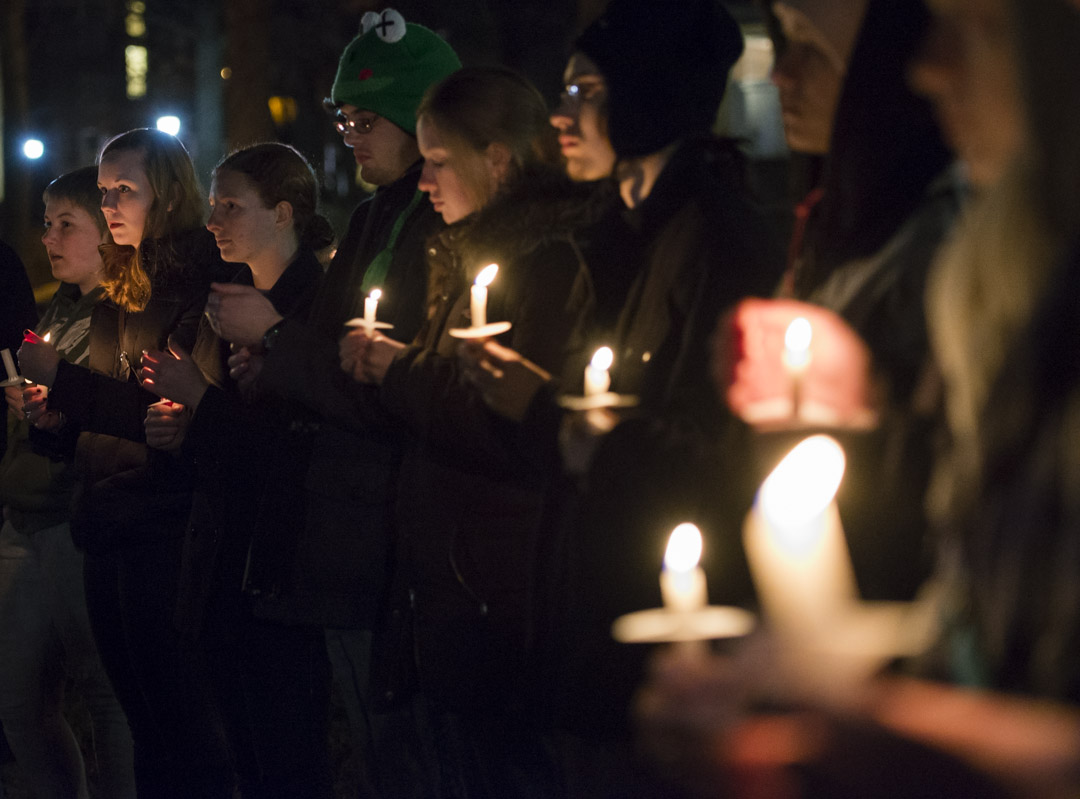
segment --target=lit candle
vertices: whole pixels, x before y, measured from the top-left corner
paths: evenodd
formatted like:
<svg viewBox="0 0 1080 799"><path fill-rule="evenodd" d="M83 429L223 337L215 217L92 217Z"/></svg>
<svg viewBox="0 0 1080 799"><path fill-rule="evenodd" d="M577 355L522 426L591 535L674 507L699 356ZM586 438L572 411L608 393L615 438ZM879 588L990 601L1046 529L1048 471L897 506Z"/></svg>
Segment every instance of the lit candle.
<svg viewBox="0 0 1080 799"><path fill-rule="evenodd" d="M471 327L481 327L486 325L487 288L494 279L499 269L497 264L492 263L487 266L479 273L471 290Z"/></svg>
<svg viewBox="0 0 1080 799"><path fill-rule="evenodd" d="M50 341L51 333L50 331L48 334L47 332L43 338L43 341L48 342Z"/></svg>
<svg viewBox="0 0 1080 799"><path fill-rule="evenodd" d="M598 349L594 354L589 365L585 367L584 380L584 396L593 396L606 393L610 387L610 379L609 370L613 362L613 350L605 346Z"/></svg>
<svg viewBox="0 0 1080 799"><path fill-rule="evenodd" d="M811 358L810 346L812 337L812 328L808 320L802 317L797 317L787 327L784 340L785 344L783 361L791 380L792 400L792 416L798 418L800 410L802 378L809 366Z"/></svg>
<svg viewBox="0 0 1080 799"><path fill-rule="evenodd" d="M8 381L16 380L18 376L12 355L9 349L3 349L0 355L2 358Z"/></svg>
<svg viewBox="0 0 1080 799"><path fill-rule="evenodd" d="M762 607L777 630L797 639L820 635L829 625L852 607L856 597L854 576L834 497L846 468L844 454L838 443L828 436L818 435L806 439L793 449L764 481L744 526L744 543L749 565Z"/></svg>
<svg viewBox="0 0 1080 799"><path fill-rule="evenodd" d="M702 549L702 537L699 529L691 523L684 523L677 526L670 535L660 579L661 592L665 608L670 611L681 612L694 612L707 606L707 590L705 574L699 565Z"/></svg>
<svg viewBox="0 0 1080 799"><path fill-rule="evenodd" d="M364 305L364 321L370 330L374 327L376 320L377 307L379 299L381 298L381 290L376 288L365 298Z"/></svg>

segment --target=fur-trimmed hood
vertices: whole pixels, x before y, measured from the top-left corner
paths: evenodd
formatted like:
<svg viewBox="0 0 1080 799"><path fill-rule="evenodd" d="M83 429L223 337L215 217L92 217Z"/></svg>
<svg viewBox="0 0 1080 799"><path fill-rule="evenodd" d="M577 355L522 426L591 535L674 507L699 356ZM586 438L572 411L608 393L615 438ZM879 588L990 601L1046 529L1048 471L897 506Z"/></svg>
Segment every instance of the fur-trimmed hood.
<svg viewBox="0 0 1080 799"><path fill-rule="evenodd" d="M569 240L578 231L594 223L604 211L609 198L607 191L598 191L594 184L574 183L557 167L536 165L528 168L501 190L485 208L461 221L449 226L431 238L428 248L430 270L429 279L428 308L433 309L440 300L456 295L489 263L509 263L527 255L539 247L557 240Z"/></svg>

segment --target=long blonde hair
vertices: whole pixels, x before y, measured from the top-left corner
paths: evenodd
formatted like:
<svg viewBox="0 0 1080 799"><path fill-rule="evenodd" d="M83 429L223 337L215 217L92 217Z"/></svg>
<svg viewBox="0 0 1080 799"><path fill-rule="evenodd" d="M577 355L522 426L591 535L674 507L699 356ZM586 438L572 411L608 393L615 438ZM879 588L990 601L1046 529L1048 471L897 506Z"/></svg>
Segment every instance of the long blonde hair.
<svg viewBox="0 0 1080 799"><path fill-rule="evenodd" d="M98 165L124 152L136 152L140 156L153 197L141 237L142 241L167 239L176 233L202 227L204 219L203 195L189 155L180 140L169 134L149 128L140 128L118 135L106 142L98 157ZM139 248L109 242L101 247L104 266L102 283L108 297L126 311L142 311L151 297L151 277L163 259L159 257L149 264Z"/></svg>

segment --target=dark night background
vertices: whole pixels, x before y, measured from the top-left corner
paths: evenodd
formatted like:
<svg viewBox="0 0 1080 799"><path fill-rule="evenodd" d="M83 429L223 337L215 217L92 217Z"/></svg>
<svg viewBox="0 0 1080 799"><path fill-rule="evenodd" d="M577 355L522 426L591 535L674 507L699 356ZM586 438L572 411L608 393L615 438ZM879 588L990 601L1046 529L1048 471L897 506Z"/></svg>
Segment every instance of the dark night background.
<svg viewBox="0 0 1080 799"><path fill-rule="evenodd" d="M172 114L181 119L180 137L191 152L204 187L214 164L232 148L261 140L284 140L304 152L323 179L323 211L339 231L365 190L354 179L354 164L321 108L331 85L340 53L357 32L364 12L394 6L406 19L435 29L453 45L465 64L503 63L527 73L553 104L560 88L562 71L573 37L601 11L606 0L145 0L4 0L1 45L3 90L0 118L3 147L0 207L0 236L20 253L36 286L49 283L48 264L39 241L43 188L55 175L92 162L106 138L133 127L154 126L159 115ZM767 107L772 91L756 66L740 83L735 111L727 111L727 128L756 140L759 164L783 158L778 119ZM146 95L128 98L124 49L133 44L147 49ZM763 32L753 0L730 0L726 3L750 34ZM23 156L22 143L31 136L44 142L45 156L32 161ZM274 104L285 114L272 115ZM764 124L769 130L746 130Z"/></svg>

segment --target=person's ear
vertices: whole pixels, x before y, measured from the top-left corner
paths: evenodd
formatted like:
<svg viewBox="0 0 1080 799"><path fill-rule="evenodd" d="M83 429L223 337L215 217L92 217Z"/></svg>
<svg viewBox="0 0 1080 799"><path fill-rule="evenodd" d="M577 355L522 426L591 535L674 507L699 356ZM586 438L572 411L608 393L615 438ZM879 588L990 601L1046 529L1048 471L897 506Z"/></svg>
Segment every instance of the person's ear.
<svg viewBox="0 0 1080 799"><path fill-rule="evenodd" d="M492 142L487 147L484 154L485 163L491 180L492 190L497 189L503 182L509 173L511 161L511 153L509 147L503 142Z"/></svg>
<svg viewBox="0 0 1080 799"><path fill-rule="evenodd" d="M280 230L288 227L292 225L294 212L293 206L288 201L279 201L274 208L275 214L275 219L274 224L276 229Z"/></svg>
<svg viewBox="0 0 1080 799"><path fill-rule="evenodd" d="M166 209L166 213L171 213L179 203L181 193L179 184L175 182L171 184L169 192L169 200Z"/></svg>

